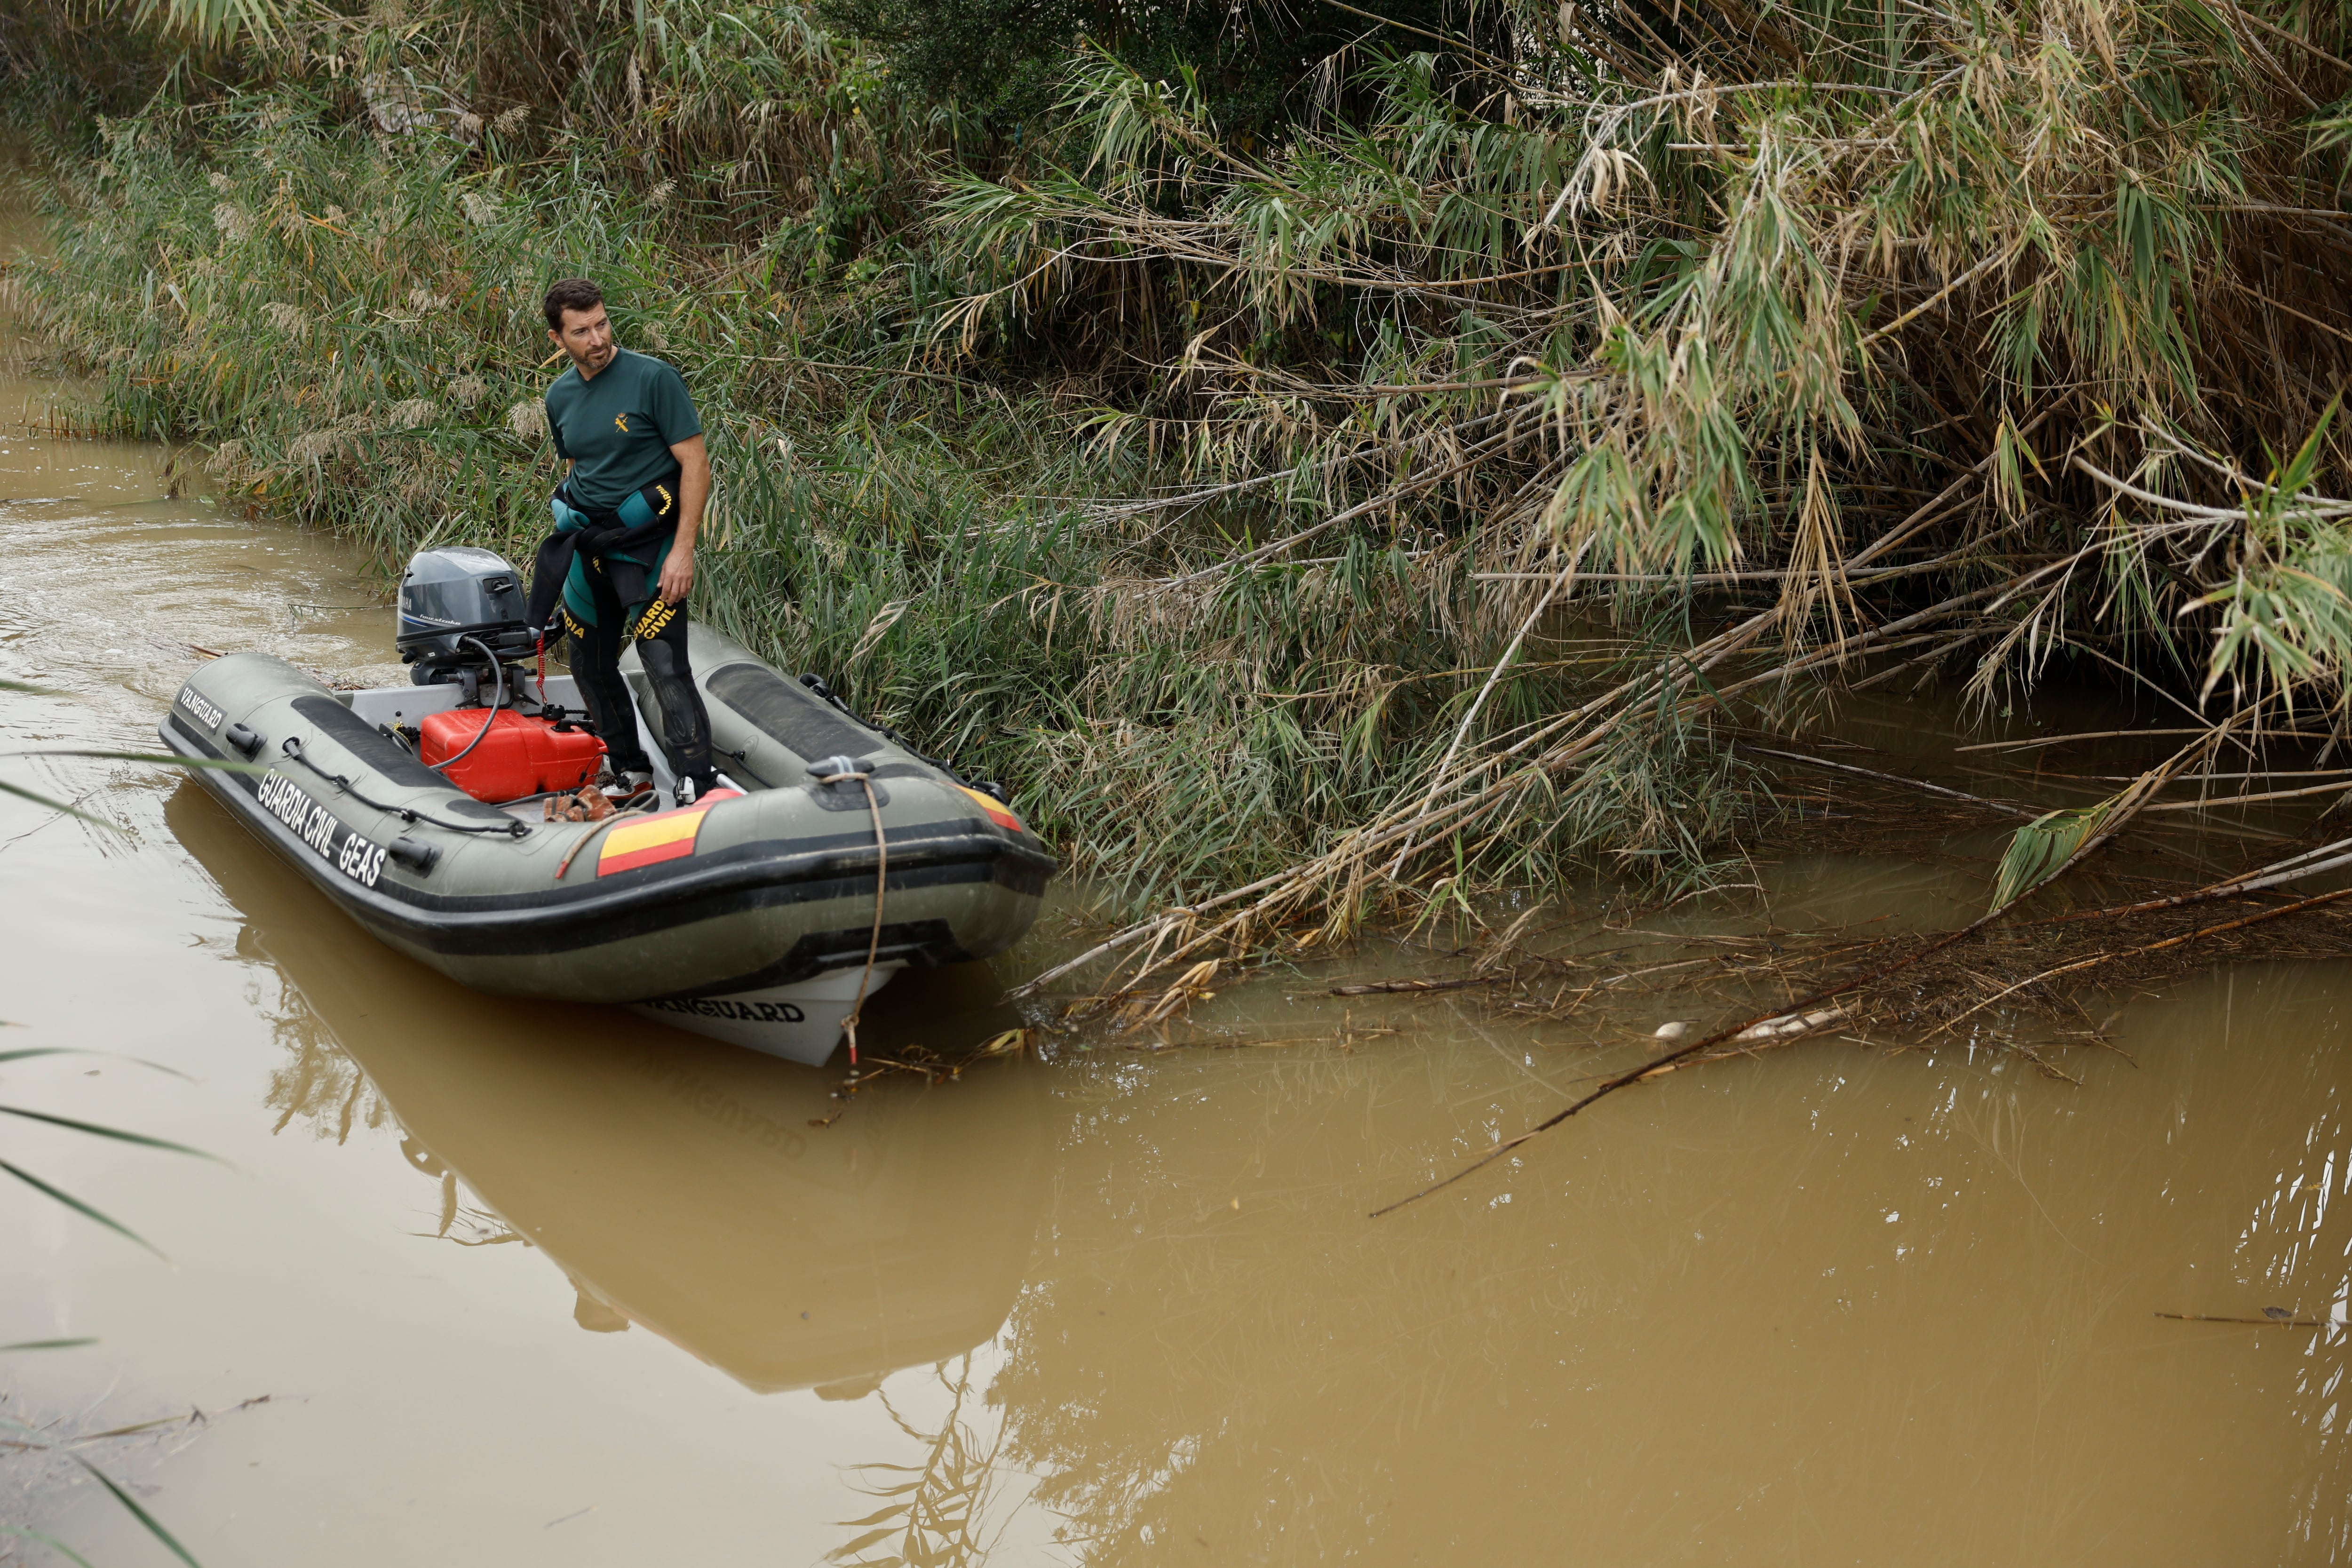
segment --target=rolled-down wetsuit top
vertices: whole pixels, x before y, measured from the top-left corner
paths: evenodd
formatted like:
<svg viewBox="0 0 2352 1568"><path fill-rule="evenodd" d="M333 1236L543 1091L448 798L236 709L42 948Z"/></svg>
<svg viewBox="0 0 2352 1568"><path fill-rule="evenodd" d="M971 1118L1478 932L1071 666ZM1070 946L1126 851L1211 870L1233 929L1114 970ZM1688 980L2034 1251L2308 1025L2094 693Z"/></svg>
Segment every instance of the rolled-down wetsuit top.
<svg viewBox="0 0 2352 1568"><path fill-rule="evenodd" d="M565 613L580 626L595 626L599 620L586 574L593 560L599 566L632 624L653 597L661 565L675 539L678 515L675 477L669 482L656 482L629 496L616 511L592 514L572 503L568 483L558 487L550 500L556 531L541 542L535 552L528 616L534 633L544 637L551 628L559 596Z"/></svg>

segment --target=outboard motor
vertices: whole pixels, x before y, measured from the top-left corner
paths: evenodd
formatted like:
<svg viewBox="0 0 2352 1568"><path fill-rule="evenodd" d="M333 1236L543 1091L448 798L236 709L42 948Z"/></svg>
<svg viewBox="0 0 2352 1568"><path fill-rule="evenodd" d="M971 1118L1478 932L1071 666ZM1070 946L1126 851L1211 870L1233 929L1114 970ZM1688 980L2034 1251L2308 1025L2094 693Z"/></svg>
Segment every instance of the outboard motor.
<svg viewBox="0 0 2352 1568"><path fill-rule="evenodd" d="M469 673L480 683L492 677L492 664L529 659L536 645L526 621L527 597L520 572L497 552L478 548L459 546L422 550L410 561L399 588L396 645L403 661L412 667L412 683L421 686L464 680Z"/></svg>
<svg viewBox="0 0 2352 1568"><path fill-rule="evenodd" d="M411 559L399 588L396 646L415 686L460 685L457 705L420 715L412 739L405 730L390 731L422 762L478 799L497 804L587 786L596 779L607 751L603 742L575 716L530 696L522 673L506 667L530 662L538 643L526 620L528 601L520 573L501 556L486 549L458 546L421 551ZM531 712L520 711L517 701L531 704Z"/></svg>

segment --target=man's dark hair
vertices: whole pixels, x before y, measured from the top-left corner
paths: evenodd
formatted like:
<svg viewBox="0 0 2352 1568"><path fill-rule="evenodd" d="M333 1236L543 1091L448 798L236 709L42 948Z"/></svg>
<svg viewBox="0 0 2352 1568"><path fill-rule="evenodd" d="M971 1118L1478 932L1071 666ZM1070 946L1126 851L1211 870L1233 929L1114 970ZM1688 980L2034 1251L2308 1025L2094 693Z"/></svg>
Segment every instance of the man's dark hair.
<svg viewBox="0 0 2352 1568"><path fill-rule="evenodd" d="M566 310L584 311L604 303L604 296L598 284L585 279L569 278L557 280L548 289L543 300L544 314L550 330L561 332L562 329L562 313Z"/></svg>

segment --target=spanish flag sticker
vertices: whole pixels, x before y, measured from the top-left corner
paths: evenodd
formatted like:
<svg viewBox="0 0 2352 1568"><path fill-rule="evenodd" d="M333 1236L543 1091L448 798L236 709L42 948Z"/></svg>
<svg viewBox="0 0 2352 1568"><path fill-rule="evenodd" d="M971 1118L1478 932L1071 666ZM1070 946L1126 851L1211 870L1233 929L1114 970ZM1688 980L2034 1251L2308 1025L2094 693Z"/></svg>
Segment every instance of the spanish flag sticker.
<svg viewBox="0 0 2352 1568"><path fill-rule="evenodd" d="M691 805L618 826L608 832L599 847L597 876L610 875L688 856L694 852L700 826L709 810L725 799L735 798L737 792L719 792Z"/></svg>
<svg viewBox="0 0 2352 1568"><path fill-rule="evenodd" d="M1013 832L1024 831L1021 821L999 801L982 792L959 785L962 792L982 807L992 822Z"/></svg>

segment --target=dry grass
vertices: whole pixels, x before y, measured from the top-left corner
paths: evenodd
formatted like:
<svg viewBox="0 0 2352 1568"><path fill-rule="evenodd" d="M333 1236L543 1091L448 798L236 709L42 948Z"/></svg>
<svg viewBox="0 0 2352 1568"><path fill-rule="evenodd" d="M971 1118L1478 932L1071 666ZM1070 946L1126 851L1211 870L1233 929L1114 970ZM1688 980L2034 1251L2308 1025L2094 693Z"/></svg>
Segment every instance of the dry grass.
<svg viewBox="0 0 2352 1568"><path fill-rule="evenodd" d="M1327 942L1524 867L1527 846L1560 823L1605 819L1613 847L1655 854L1691 824L1691 801L1644 788L1644 761L1723 743L1728 726L1784 723L1792 693L1958 671L1983 706L2001 706L2062 660L2171 694L2197 731L2133 780L2020 831L1994 887L2003 906L2095 852L2226 754L2263 766L2265 737L2341 709L2352 568L2343 433L2332 420L2352 327L2344 310L2352 219L2339 215L2343 22L2304 10L2084 3L2060 6L1762 6L1755 28L1724 33L1623 7L1527 19L1522 52L1449 78L1432 56L1380 68L1374 111L1253 153L1226 145L1192 92L1098 59L1074 97L1075 130L1054 177L960 181L937 210L983 279L936 328L941 351L1047 355L1115 338L1151 388L1099 417L1099 442L1144 447L1193 488L1124 504L1178 511L1248 491L1275 517L1247 549L1174 537L1161 573L1106 585L1124 626L1366 534L1403 552L1422 605L1466 577L1478 591L1447 602L1463 647L1485 658L1398 788L1292 867L1126 930L1096 956L1147 954L1146 972L1306 930ZM1554 706L1517 667L1562 615L1590 605L1640 632L1614 679Z"/></svg>

